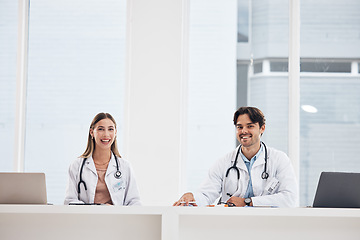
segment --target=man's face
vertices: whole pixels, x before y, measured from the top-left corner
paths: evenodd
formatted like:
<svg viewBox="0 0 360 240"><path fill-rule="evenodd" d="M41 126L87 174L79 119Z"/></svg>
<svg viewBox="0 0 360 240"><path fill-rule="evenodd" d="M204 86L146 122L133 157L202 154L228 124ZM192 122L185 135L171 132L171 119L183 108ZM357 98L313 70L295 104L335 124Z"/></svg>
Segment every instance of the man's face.
<svg viewBox="0 0 360 240"><path fill-rule="evenodd" d="M236 131L237 139L242 146L244 147L259 146L261 134L265 131L265 125L263 125L260 129L259 123L253 123L250 119L248 115L249 114L243 114L238 117L236 124Z"/></svg>

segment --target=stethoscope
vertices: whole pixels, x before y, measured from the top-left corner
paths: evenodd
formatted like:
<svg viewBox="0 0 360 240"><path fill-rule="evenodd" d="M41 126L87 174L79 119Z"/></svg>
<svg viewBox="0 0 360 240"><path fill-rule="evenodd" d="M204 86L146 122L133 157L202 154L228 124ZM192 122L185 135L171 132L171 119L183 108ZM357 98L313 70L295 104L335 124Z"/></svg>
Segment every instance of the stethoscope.
<svg viewBox="0 0 360 240"><path fill-rule="evenodd" d="M86 191L87 191L87 187L85 182L82 178L82 173L85 163L87 159L88 158L84 158L81 166L80 173L80 179L78 185L78 195L80 198L80 188L81 184L83 184ZM119 165L118 160L116 155L114 154L116 165L117 170L114 175L114 176L116 179L120 179L122 175L121 171L119 169Z"/></svg>
<svg viewBox="0 0 360 240"><path fill-rule="evenodd" d="M237 152L234 163L232 166L227 169L225 176L226 179L233 168L236 172L237 174L237 179L239 182L240 178L240 171L236 165L237 165L238 160L238 156L240 152L241 148L241 145L240 145ZM264 169L261 175L261 178L265 180L268 179L269 175L267 172L267 148L264 142L261 142L261 144L263 144L265 152L265 159ZM227 193L225 194L231 197L233 195L229 193ZM225 187L225 184L224 185Z"/></svg>

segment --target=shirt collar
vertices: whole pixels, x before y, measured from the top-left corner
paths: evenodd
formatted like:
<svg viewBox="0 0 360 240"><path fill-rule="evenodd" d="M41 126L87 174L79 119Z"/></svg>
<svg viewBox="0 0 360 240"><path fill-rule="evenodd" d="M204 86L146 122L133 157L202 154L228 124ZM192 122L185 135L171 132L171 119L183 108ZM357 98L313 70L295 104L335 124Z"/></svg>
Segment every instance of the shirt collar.
<svg viewBox="0 0 360 240"><path fill-rule="evenodd" d="M240 148L240 152L241 158L242 158L244 162L252 162L256 161L263 150L263 146L264 145L260 144L261 146L259 150L255 155L256 156L253 156L251 160L248 160L244 155L242 152L241 145Z"/></svg>

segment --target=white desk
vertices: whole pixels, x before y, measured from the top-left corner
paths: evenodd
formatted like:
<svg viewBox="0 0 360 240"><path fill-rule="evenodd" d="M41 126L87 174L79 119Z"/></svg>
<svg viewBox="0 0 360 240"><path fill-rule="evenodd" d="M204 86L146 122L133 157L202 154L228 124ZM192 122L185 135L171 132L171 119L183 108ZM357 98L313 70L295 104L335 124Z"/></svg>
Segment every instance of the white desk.
<svg viewBox="0 0 360 240"><path fill-rule="evenodd" d="M283 208L221 208L217 207L212 209L192 209L186 208L178 209L179 219L179 239L183 240L202 239L212 240L227 239L233 239L235 235L240 239L259 239L263 240L276 239L306 240L315 239L337 240L346 239L346 240L355 239L360 240L360 209L322 209L300 208L287 209Z"/></svg>
<svg viewBox="0 0 360 240"><path fill-rule="evenodd" d="M88 240L97 239L111 240L120 239L139 240L143 239L156 240L161 239L162 213L161 208L131 207L97 206L60 206L20 205L0 205L0 240L23 240L29 240L57 240L84 239Z"/></svg>
<svg viewBox="0 0 360 240"><path fill-rule="evenodd" d="M145 240L149 239L180 240L204 239L208 240L231 239L235 237L243 239L300 239L325 239L329 240L336 239L360 239L360 209L320 209L298 208L289 209L267 208L226 208L222 207L208 208L182 207L125 207L103 206L47 206L25 205L0 205L0 240L15 239L37 240L46 239L85 239L89 240L96 239L128 239Z"/></svg>

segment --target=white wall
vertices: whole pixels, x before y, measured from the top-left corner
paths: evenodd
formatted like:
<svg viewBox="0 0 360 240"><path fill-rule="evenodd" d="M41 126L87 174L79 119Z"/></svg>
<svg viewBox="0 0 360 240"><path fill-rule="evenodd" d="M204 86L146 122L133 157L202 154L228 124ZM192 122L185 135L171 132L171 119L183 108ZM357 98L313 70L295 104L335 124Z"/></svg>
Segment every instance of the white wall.
<svg viewBox="0 0 360 240"><path fill-rule="evenodd" d="M235 147L235 138L233 130L232 117L236 107L236 29L237 13L236 0L232 0L225 3L219 0L195 0L191 2L187 0L156 0L150 2L146 0L128 0L128 44L125 113L124 157L131 161L136 174L142 200L144 205L171 205L184 191L195 190L200 184L212 163Z"/></svg>
<svg viewBox="0 0 360 240"><path fill-rule="evenodd" d="M183 66L187 49L187 0L128 0L127 47L127 67L124 132L124 157L131 162L135 171L142 200L144 205L169 205L179 197L180 178L184 132L185 108L187 73Z"/></svg>

